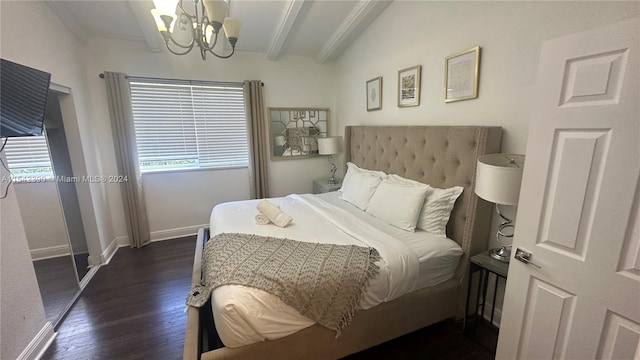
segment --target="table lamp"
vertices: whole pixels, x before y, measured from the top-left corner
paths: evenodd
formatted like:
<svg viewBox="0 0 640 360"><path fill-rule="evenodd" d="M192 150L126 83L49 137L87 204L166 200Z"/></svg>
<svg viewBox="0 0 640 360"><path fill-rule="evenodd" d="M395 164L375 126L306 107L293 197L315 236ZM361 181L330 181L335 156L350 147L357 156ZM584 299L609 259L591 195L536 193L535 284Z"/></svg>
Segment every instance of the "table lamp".
<svg viewBox="0 0 640 360"><path fill-rule="evenodd" d="M332 165L331 172L331 177L328 182L330 184L337 184L339 180L336 180L335 175L337 168L333 160L333 155L340 153L340 145L342 138L341 136L330 137L318 138L318 153L321 155L330 155L328 158L329 163Z"/></svg>
<svg viewBox="0 0 640 360"><path fill-rule="evenodd" d="M504 244L503 238L513 238L514 225L513 221L504 216L500 210L500 205L507 205L512 206L517 205L519 197L525 157L524 155L512 154L503 154L491 154L480 156L477 161L476 182L475 193L481 198L485 200L496 204L496 210L502 221L496 234L496 240L503 245L499 248L490 249L489 253L491 257L500 261L508 262L510 258L510 250L511 244Z"/></svg>

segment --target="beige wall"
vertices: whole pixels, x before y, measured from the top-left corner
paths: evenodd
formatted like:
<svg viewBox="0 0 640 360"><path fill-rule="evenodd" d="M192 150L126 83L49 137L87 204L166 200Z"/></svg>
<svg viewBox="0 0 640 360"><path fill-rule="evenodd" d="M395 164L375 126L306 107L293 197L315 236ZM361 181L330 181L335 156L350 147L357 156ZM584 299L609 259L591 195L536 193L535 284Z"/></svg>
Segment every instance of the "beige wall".
<svg viewBox="0 0 640 360"><path fill-rule="evenodd" d="M0 57L52 73L51 81L70 88L71 95L62 96L60 101L73 169L77 176L101 174L101 156L96 145L96 135L93 124L92 107L88 93L84 64L80 56L82 46L57 17L44 1L1 1L1 37ZM114 237L104 185L99 183L89 184L84 183L77 186L79 201L86 233L89 252L93 257L99 256L103 247Z"/></svg>
<svg viewBox="0 0 640 360"><path fill-rule="evenodd" d="M0 1L0 57L52 73L52 82L71 88L71 94L60 98L74 171L79 175L100 173L100 162L90 115L91 106L87 94L87 87L83 64L79 56L81 45L54 14L45 2L21 1ZM0 200L2 209L1 220L1 315L1 359L15 359L45 325L46 321L32 264L26 237L13 187L7 199ZM89 252L95 256L101 253L101 238L113 238L113 232L104 190L101 184L79 184L78 195L88 241Z"/></svg>
<svg viewBox="0 0 640 360"><path fill-rule="evenodd" d="M338 131L342 132L345 124L387 125L392 124L421 125L492 125L504 127L502 152L525 153L529 123L535 115L535 87L540 46L544 40L576 32L640 15L640 2L442 2L420 1L394 1L356 41L337 59L338 75L336 79L336 110L340 123ZM443 103L444 71L444 57L478 45L482 47L479 87L479 98L451 103ZM422 65L422 86L420 107L397 108L397 71L415 65ZM365 81L378 76L383 76L383 106L381 111L366 112L365 104Z"/></svg>
<svg viewBox="0 0 640 360"><path fill-rule="evenodd" d="M62 247L66 246L66 254L69 254L69 242L55 182L39 182L37 183L18 183L14 184L16 195L20 209L25 230L28 244L31 251L55 247ZM62 250L57 250L57 254Z"/></svg>
<svg viewBox="0 0 640 360"><path fill-rule="evenodd" d="M533 92L536 79L540 45L545 40L640 15L639 2L463 2L394 1L356 41L338 59L338 75L336 79L336 105L341 124L395 124L496 125L505 128L503 151L525 152L528 125L534 111L535 96ZM444 104L443 99L444 57L477 45L482 47L479 99ZM397 70L422 64L422 90L420 107L397 108ZM383 75L383 110L367 112L365 108L365 81Z"/></svg>
<svg viewBox="0 0 640 360"><path fill-rule="evenodd" d="M286 56L276 62L268 61L264 54L241 52L226 60L211 58L204 63L197 52L183 56L170 56L166 53L151 53L144 43L118 40L94 39L85 50L85 61L93 106L93 124L97 132L104 135L97 139L105 171L108 175L116 172L116 165L109 121L104 80L98 78L98 74L106 70L115 71L137 76L227 81L262 80L265 84L263 90L265 107L308 106L328 107L333 110L334 69L333 65L317 65L310 59ZM143 175L152 238L162 238L172 234L179 235L182 228L187 232L193 232L198 225L207 224L212 207L224 201L247 199L249 195L248 170L203 171ZM271 196L282 196L292 193L312 192L312 179L328 176L329 168L325 158L269 162L269 177ZM109 200L116 236L126 236L120 191L117 185L108 185L107 196Z"/></svg>
<svg viewBox="0 0 640 360"><path fill-rule="evenodd" d="M540 48L543 41L630 18L640 16L640 2L468 2L394 1L356 41L338 58L336 82L336 108L340 121L338 131L342 132L344 125L360 124L375 125L403 124L408 125L490 125L503 127L502 152L525 153L529 125L535 118L535 89ZM444 57L478 45L482 47L478 99L444 104ZM397 71L415 65L422 65L422 87L420 107L397 108ZM365 104L365 81L378 76L383 76L383 106L381 111L366 112ZM494 216L489 247L500 247L494 237L499 217ZM515 219L515 209L507 207L505 213ZM503 292L502 283L499 287L498 316Z"/></svg>

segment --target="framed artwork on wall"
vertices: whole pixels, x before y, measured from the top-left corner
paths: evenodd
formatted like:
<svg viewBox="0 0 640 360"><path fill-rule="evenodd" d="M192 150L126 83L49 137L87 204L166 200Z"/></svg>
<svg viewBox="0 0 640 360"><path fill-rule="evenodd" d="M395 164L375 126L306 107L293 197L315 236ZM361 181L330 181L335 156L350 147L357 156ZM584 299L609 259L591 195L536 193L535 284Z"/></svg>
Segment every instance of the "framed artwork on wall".
<svg viewBox="0 0 640 360"><path fill-rule="evenodd" d="M445 68L444 89L445 103L476 98L478 97L478 81L479 71L480 47L477 46L452 55L445 58Z"/></svg>
<svg viewBox="0 0 640 360"><path fill-rule="evenodd" d="M367 81L366 83L367 103L366 101L367 111L381 110L382 106L382 77L377 77Z"/></svg>
<svg viewBox="0 0 640 360"><path fill-rule="evenodd" d="M418 106L420 102L420 93L421 71L421 65L411 67L398 71L398 107L403 107Z"/></svg>

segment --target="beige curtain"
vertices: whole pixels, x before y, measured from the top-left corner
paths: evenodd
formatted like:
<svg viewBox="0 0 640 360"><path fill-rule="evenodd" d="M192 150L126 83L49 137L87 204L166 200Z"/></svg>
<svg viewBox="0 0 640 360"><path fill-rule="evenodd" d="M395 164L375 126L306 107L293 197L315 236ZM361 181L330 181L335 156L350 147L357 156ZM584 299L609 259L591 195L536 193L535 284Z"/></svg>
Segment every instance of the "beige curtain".
<svg viewBox="0 0 640 360"><path fill-rule="evenodd" d="M262 82L258 80L245 80L244 85L245 113L246 113L249 137L250 179L250 192L251 198L256 199L265 198L269 196L268 182L267 157L267 136L266 123L264 115L262 92Z"/></svg>
<svg viewBox="0 0 640 360"><path fill-rule="evenodd" d="M118 175L126 177L127 181L121 183L121 189L128 235L132 247L142 247L150 242L150 233L142 185L142 180L138 160L137 149L131 103L129 83L125 75L121 73L105 72L105 76L112 130L118 170Z"/></svg>

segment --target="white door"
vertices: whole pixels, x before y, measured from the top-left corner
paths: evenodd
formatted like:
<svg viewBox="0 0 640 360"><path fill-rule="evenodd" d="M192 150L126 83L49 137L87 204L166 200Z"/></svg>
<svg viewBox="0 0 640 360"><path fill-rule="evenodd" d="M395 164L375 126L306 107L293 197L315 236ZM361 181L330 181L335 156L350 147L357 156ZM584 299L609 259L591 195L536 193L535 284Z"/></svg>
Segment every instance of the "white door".
<svg viewBox="0 0 640 360"><path fill-rule="evenodd" d="M531 261L541 268L511 258L497 352L497 359L640 359L640 216L638 210L640 199L640 40L640 18L593 30L547 41L542 46L536 94L536 114L532 116L512 254L519 248L532 253Z"/></svg>

